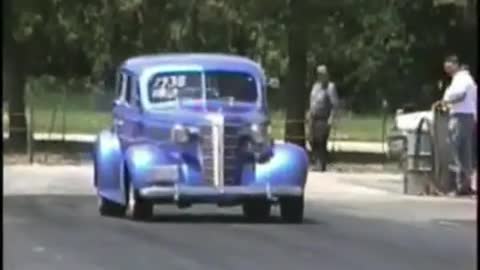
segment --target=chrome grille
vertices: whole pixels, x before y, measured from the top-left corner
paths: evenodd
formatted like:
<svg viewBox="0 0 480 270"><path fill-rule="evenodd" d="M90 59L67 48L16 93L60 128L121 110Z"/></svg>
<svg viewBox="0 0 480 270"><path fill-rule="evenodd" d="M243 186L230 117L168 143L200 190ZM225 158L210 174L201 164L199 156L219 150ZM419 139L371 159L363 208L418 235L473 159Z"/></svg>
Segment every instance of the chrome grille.
<svg viewBox="0 0 480 270"><path fill-rule="evenodd" d="M226 125L224 128L224 166L223 170L224 174L224 185L238 185L240 180L240 175L238 162L239 132L240 126Z"/></svg>
<svg viewBox="0 0 480 270"><path fill-rule="evenodd" d="M213 133L213 126L201 126L200 129L200 136L201 140L200 147L201 153L202 175L205 183L210 185L214 185L214 160Z"/></svg>
<svg viewBox="0 0 480 270"><path fill-rule="evenodd" d="M240 126L230 125L212 125L210 126L204 126L200 127L201 142L200 146L201 152L202 174L204 180L207 185L224 186L240 185L240 167L238 164L239 136Z"/></svg>

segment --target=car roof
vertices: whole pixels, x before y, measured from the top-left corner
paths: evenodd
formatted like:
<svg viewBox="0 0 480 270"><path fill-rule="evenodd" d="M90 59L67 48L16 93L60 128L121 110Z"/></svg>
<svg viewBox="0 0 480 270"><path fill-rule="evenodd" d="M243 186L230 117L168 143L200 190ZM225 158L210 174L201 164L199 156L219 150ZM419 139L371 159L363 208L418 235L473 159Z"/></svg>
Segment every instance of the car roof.
<svg viewBox="0 0 480 270"><path fill-rule="evenodd" d="M133 57L128 59L121 64L121 69L140 75L144 70L152 67L164 65L197 65L206 70L221 70L242 71L252 73L263 78L263 71L260 65L248 58L236 55L209 53L172 53L170 54L146 55Z"/></svg>

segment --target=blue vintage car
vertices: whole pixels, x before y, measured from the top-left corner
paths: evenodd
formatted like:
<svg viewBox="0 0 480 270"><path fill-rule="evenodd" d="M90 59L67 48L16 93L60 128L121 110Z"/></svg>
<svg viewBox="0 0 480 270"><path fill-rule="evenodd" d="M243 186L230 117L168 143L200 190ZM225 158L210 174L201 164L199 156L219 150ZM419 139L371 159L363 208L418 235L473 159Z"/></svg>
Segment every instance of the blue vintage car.
<svg viewBox="0 0 480 270"><path fill-rule="evenodd" d="M118 69L116 88L118 98L113 103L113 124L111 128L103 131L97 137L94 148L94 183L99 199L99 210L102 215L123 217L130 208L134 219L146 219L151 218L154 204L175 204L182 208L197 203L211 203L220 206L242 206L245 216L252 219L264 219L269 216L272 205L279 203L282 217L286 222L299 222L303 221L304 198L308 161L306 153L302 148L292 144L274 144L270 134L269 119L266 97L266 91L269 85L260 64L239 56L213 54L168 54L153 56L141 56L128 59Z"/></svg>

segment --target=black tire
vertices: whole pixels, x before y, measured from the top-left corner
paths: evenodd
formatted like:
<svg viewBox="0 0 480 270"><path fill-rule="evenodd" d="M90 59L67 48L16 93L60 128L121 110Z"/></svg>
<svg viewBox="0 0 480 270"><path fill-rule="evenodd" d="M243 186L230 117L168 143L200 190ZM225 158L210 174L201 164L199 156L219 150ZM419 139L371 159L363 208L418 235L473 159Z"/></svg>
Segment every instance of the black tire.
<svg viewBox="0 0 480 270"><path fill-rule="evenodd" d="M243 213L246 218L253 221L263 221L269 218L270 217L271 209L271 205L268 201L264 200L250 200L242 204Z"/></svg>
<svg viewBox="0 0 480 270"><path fill-rule="evenodd" d="M280 201L280 210L282 219L286 222L291 223L301 223L303 222L304 214L304 197L302 196L295 196L293 197L289 197L281 198Z"/></svg>
<svg viewBox="0 0 480 270"><path fill-rule="evenodd" d="M104 216L117 217L124 217L126 213L126 206L117 203L104 198L100 198L99 209L100 215Z"/></svg>
<svg viewBox="0 0 480 270"><path fill-rule="evenodd" d="M132 212L133 219L138 220L148 220L152 218L153 214L153 203L140 197L137 191L134 191L134 202Z"/></svg>

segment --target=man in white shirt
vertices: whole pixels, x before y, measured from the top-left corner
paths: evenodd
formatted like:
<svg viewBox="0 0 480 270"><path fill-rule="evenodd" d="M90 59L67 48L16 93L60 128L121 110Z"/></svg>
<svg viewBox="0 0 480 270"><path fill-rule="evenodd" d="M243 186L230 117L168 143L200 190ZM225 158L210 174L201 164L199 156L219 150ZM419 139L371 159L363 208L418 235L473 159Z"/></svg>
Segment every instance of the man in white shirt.
<svg viewBox="0 0 480 270"><path fill-rule="evenodd" d="M468 70L462 69L457 56L448 56L444 63L444 69L447 74L452 77L451 83L445 92L442 101L449 109L450 115L448 126L449 132L449 138L452 148L452 152L453 156L451 169L455 173L456 195L467 195L472 193L471 185L472 173L472 162L474 153L473 144L473 137L477 113L477 86Z"/></svg>
<svg viewBox="0 0 480 270"><path fill-rule="evenodd" d="M309 111L311 124L310 127L312 152L316 168L322 171L326 170L328 151L327 144L331 126L334 120L335 112L338 106L338 99L335 84L329 80L328 70L324 64L317 67L317 79L312 88L310 98L310 109Z"/></svg>

